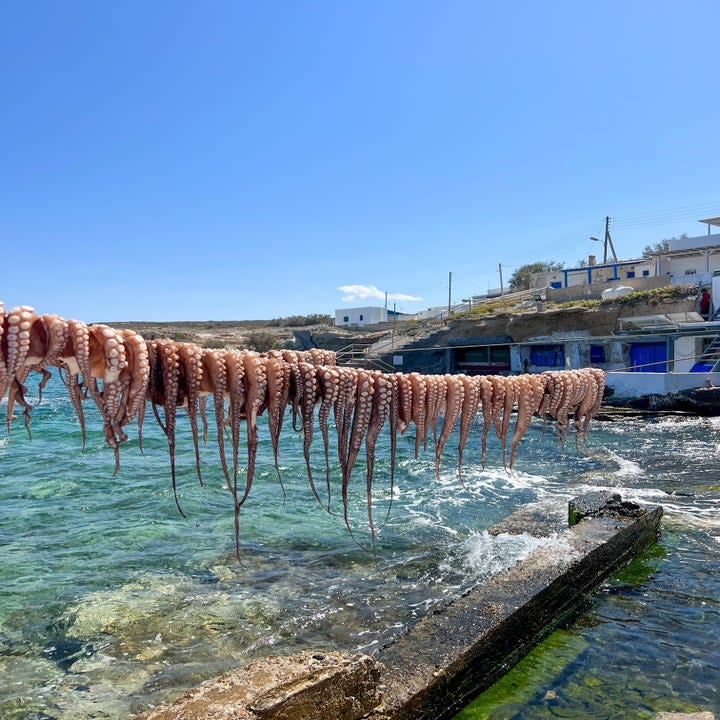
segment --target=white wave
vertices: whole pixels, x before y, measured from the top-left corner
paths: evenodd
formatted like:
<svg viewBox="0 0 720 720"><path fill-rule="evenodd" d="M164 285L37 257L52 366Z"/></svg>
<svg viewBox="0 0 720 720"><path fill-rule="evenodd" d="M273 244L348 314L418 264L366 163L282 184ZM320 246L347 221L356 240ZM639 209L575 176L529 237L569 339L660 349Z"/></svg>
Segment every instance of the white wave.
<svg viewBox="0 0 720 720"><path fill-rule="evenodd" d="M645 470L637 463L621 456L612 451L608 451L608 458L617 465L617 470L615 474L619 477L638 477L645 474Z"/></svg>
<svg viewBox="0 0 720 720"><path fill-rule="evenodd" d="M519 535L506 533L495 535L483 531L472 535L462 543L461 549L465 553L464 562L472 572L485 579L494 575L514 565L518 562L525 559L541 547L547 549L560 560L566 562L577 554L563 537L555 535L548 537L540 538L524 533Z"/></svg>

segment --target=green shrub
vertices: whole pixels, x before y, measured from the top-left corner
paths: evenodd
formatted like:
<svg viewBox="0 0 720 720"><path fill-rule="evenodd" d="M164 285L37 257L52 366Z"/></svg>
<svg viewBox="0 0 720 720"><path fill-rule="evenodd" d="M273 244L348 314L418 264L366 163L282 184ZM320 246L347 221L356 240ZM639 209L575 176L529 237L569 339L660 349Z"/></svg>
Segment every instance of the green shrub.
<svg viewBox="0 0 720 720"><path fill-rule="evenodd" d="M249 349L259 352L266 352L269 350L278 348L278 342L275 335L266 331L257 331L246 334L246 344Z"/></svg>

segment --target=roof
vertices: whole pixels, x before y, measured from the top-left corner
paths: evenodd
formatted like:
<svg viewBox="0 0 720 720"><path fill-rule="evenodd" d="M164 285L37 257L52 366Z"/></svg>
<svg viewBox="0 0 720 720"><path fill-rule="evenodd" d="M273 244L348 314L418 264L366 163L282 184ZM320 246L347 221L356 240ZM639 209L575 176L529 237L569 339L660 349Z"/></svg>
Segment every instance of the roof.
<svg viewBox="0 0 720 720"><path fill-rule="evenodd" d="M510 344L514 341L510 335L491 335L489 336L457 337L450 337L447 341L447 346L462 347L469 347L483 345L489 345Z"/></svg>
<svg viewBox="0 0 720 720"><path fill-rule="evenodd" d="M713 217L715 218L711 218L700 220L698 221L702 223L710 225L720 227L720 217Z"/></svg>
<svg viewBox="0 0 720 720"><path fill-rule="evenodd" d="M673 330L682 329L682 325L690 325L701 324L702 327L706 326L704 319L697 313L693 311L686 311L688 312L660 314L643 316L636 316L622 317L618 318L621 330L625 332L627 328L633 328L637 330L670 329Z"/></svg>

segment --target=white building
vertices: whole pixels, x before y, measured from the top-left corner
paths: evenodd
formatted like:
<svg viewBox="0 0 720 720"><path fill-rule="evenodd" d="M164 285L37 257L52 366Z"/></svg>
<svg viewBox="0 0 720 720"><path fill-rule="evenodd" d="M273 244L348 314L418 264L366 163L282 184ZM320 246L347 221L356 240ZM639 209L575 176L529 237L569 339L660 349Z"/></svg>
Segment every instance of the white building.
<svg viewBox="0 0 720 720"><path fill-rule="evenodd" d="M614 284L646 278L663 278L666 284L692 284L709 285L714 271L720 270L720 233L711 233L712 227L720 227L720 216L699 221L708 226L708 235L676 238L668 240L668 250L632 260L616 260L599 264L594 256L590 256L586 265L582 267L567 268L531 274L531 287L539 288L546 287L557 289L599 284ZM633 287L641 287L640 283L630 282Z"/></svg>
<svg viewBox="0 0 720 720"><path fill-rule="evenodd" d="M655 263L655 274L659 276L668 276L672 283L709 285L714 271L720 270L720 233L710 233L711 227L720 227L720 217L707 219L699 221L708 225L708 234L703 236L676 238L670 240L668 250L664 252L652 255L652 259Z"/></svg>
<svg viewBox="0 0 720 720"><path fill-rule="evenodd" d="M356 325L360 326L388 321L388 312L386 307L367 307L335 309L335 326Z"/></svg>

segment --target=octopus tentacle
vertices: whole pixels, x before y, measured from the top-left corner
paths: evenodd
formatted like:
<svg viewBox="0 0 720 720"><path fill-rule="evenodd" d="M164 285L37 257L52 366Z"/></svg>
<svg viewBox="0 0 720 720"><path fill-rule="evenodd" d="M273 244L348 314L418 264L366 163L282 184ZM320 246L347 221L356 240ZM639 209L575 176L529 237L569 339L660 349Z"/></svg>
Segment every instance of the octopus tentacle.
<svg viewBox="0 0 720 720"><path fill-rule="evenodd" d="M93 392L93 396L98 404L104 423L104 430L107 442L113 449L115 457L115 473L120 470L119 445L126 437L117 420L121 407L123 381L119 377L127 365L127 360L122 336L112 328L101 324L89 326L90 369L93 379L103 379L103 393Z"/></svg>
<svg viewBox="0 0 720 720"><path fill-rule="evenodd" d="M376 532L373 518L372 503L372 490L376 444L382 427L391 413L393 398L393 384L390 378L381 372L374 375L371 409L366 432L366 487L369 526L372 540L374 544Z"/></svg>
<svg viewBox="0 0 720 720"><path fill-rule="evenodd" d="M342 488L343 515L346 527L352 533L349 522L348 508L349 486L352 470L357 459L361 446L369 425L373 406L373 397L375 389L374 377L370 372L361 369L357 371L357 385L355 407L347 452L346 464L343 469Z"/></svg>
<svg viewBox="0 0 720 720"><path fill-rule="evenodd" d="M199 444L199 435L197 419L198 407L203 375L202 353L199 347L188 343L179 343L178 348L179 360L184 372L187 396L186 401L186 408L190 424L194 447L196 470L200 484L203 485Z"/></svg>
<svg viewBox="0 0 720 720"><path fill-rule="evenodd" d="M493 375L487 376L492 386L491 408L492 418L492 423L495 429L497 437L500 438L502 434L502 414L504 407L505 393L506 389L504 377Z"/></svg>
<svg viewBox="0 0 720 720"><path fill-rule="evenodd" d="M522 438L530 425L532 417L538 410L545 394L548 381L546 377L539 375L522 375L517 378L518 394L518 410L515 430L511 442L509 462L509 467L513 468L517 449Z"/></svg>
<svg viewBox="0 0 720 720"><path fill-rule="evenodd" d="M46 314L40 317L44 325L47 337L47 342L44 354L34 366L34 369L42 374L42 379L38 386L38 404L42 399L42 393L52 374L44 368L49 365L55 365L60 357L68 342L70 333L67 321L57 315Z"/></svg>
<svg viewBox="0 0 720 720"><path fill-rule="evenodd" d="M447 374L439 379L445 387L445 403L443 427L435 448L435 462L436 478L439 482L440 476L441 456L447 442L454 429L457 419L461 412L465 394L465 388L462 379L457 376Z"/></svg>
<svg viewBox="0 0 720 720"><path fill-rule="evenodd" d="M279 464L279 440L289 396L290 384L290 368L281 357L269 356L266 362L267 378L268 385L267 390L268 416L268 424L276 472L285 498L285 491L282 481Z"/></svg>
<svg viewBox="0 0 720 720"><path fill-rule="evenodd" d="M391 401L389 417L388 419L390 432L390 453L389 492L390 496L385 519L383 525L388 521L394 498L395 478L395 474L397 455L397 436L399 428L400 401L400 380L399 373L387 375L388 380L391 385ZM410 410L409 404L406 410Z"/></svg>
<svg viewBox="0 0 720 720"><path fill-rule="evenodd" d="M426 428L432 428L433 444L437 446L437 432L441 410L443 409L447 392L447 387L443 377L436 375L426 375L425 378L427 386L426 405L425 413L426 421ZM427 449L427 432L424 441L424 448Z"/></svg>
<svg viewBox="0 0 720 720"><path fill-rule="evenodd" d="M336 429L338 437L338 453L342 476L344 477L347 462L349 441L353 414L357 395L358 371L354 368L339 367L341 374L338 397L334 410Z"/></svg>
<svg viewBox="0 0 720 720"><path fill-rule="evenodd" d="M606 381L606 373L602 370L598 368L588 368L587 371L594 381L596 390L594 400L591 406L585 414L582 426L582 432L583 436L587 436L589 429L590 422L599 411L602 403Z"/></svg>
<svg viewBox="0 0 720 720"><path fill-rule="evenodd" d="M6 347L6 333L5 331L6 317L4 302L0 302L0 402L4 397L10 383L10 376L5 361L5 357L7 353Z"/></svg>
<svg viewBox="0 0 720 720"><path fill-rule="evenodd" d="M493 425L493 413L492 398L494 390L494 385L486 376L482 376L477 379L479 389L482 413L483 417L483 425L481 443L481 451L482 467L486 468L487 450L487 441L490 430Z"/></svg>
<svg viewBox="0 0 720 720"><path fill-rule="evenodd" d="M246 384L245 410L248 438L248 463L246 471L246 486L243 496L238 503L240 507L248 497L253 482L258 443L258 434L257 419L258 411L265 401L267 389L267 373L263 359L258 353L250 352L245 352L242 357Z"/></svg>
<svg viewBox="0 0 720 720"><path fill-rule="evenodd" d="M412 382L407 374L397 372L395 375L397 383L398 393L397 415L398 414L397 426L400 433L404 434L412 420L413 389Z"/></svg>
<svg viewBox="0 0 720 720"><path fill-rule="evenodd" d="M340 393L341 374L337 367L331 366L318 366L318 377L321 389L321 402L318 414L318 419L324 444L326 475L327 503L327 510L330 511L331 493L331 479L329 439L329 416L332 408L336 406Z"/></svg>
<svg viewBox="0 0 720 720"><path fill-rule="evenodd" d="M461 479L462 466L463 460L463 453L466 446L472 424L477 413L481 398L481 386L478 378L468 376L461 373L459 377L463 385L464 391L461 413L461 420L459 441L458 448L458 475Z"/></svg>
<svg viewBox="0 0 720 720"><path fill-rule="evenodd" d="M172 487L175 500L178 509L183 517L186 517L180 505L177 493L175 456L176 444L175 432L176 428L176 413L179 402L180 378L180 363L177 345L171 340L160 339L153 342L157 355L158 362L156 367L161 369L163 378L162 397L162 404L164 409L165 423L164 429L166 434L170 459Z"/></svg>
<svg viewBox="0 0 720 720"><path fill-rule="evenodd" d="M244 359L244 353L236 350L225 350L224 354L227 383L227 392L229 399L229 420L232 451L232 460L233 472L232 491L237 503L237 481L239 470L239 453L241 420L246 417L246 387Z"/></svg>
<svg viewBox="0 0 720 720"><path fill-rule="evenodd" d="M291 406L292 416L292 427L294 431L299 432L301 428L297 427L297 421L300 416L304 388L302 376L299 366L299 362L295 356L294 361L288 363L290 373L289 392L289 402Z"/></svg>
<svg viewBox="0 0 720 720"><path fill-rule="evenodd" d="M310 450L313 438L314 412L315 404L319 400L320 390L315 366L310 363L303 361L297 364L302 386L301 402L300 406L303 432L303 449L308 479L313 494L320 505L324 507L314 482L311 463Z"/></svg>
<svg viewBox="0 0 720 720"><path fill-rule="evenodd" d="M571 371L561 374L560 378L564 388L561 402L555 412L556 428L559 434L561 447L564 448L568 427L568 417L574 404L577 393L578 381L575 375Z"/></svg>
<svg viewBox="0 0 720 720"><path fill-rule="evenodd" d="M11 309L3 318L4 330L2 341L5 350L4 369L5 380L0 380L0 384L6 384L14 385L12 393L13 398L25 406L24 394L22 383L16 382L16 375L21 374L23 365L30 350L31 334L31 329L37 317L32 306L19 306ZM8 401L7 424L7 429L10 433L13 416L12 411L13 399ZM4 386L2 396L8 390ZM26 406L26 415L28 411Z"/></svg>
<svg viewBox="0 0 720 720"><path fill-rule="evenodd" d="M123 426L129 423L139 414L141 408L145 405L150 372L150 368L147 343L140 335L131 330L123 330L122 335L128 360L128 364L122 374L126 383L124 394L122 421Z"/></svg>
<svg viewBox="0 0 720 720"><path fill-rule="evenodd" d="M31 320L28 338L27 349L24 359L18 366L11 381L11 389L8 396L7 415L9 420L14 417L13 410L16 402L23 407L24 423L29 438L31 438L30 425L30 414L33 406L26 400L25 395L26 390L25 383L31 371L35 370L42 374L42 378L38 388L38 404L41 400L43 388L47 382L50 373L42 367L42 361L47 353L50 340L48 327L44 317L35 315Z"/></svg>
<svg viewBox="0 0 720 720"><path fill-rule="evenodd" d="M505 391L500 438L501 442L503 465L507 470L506 455L507 436L508 435L512 412L518 399L519 389L516 377L512 376L504 377Z"/></svg>
<svg viewBox="0 0 720 720"><path fill-rule="evenodd" d="M207 416L207 394L201 394L199 398L199 415L200 415L203 428L203 442L206 443L208 442L209 432L209 426Z"/></svg>
<svg viewBox="0 0 720 720"><path fill-rule="evenodd" d="M415 372L409 374L409 378L412 388L412 395L411 418L416 427L415 448L414 458L418 460L421 445L426 444L427 425L426 412L426 398L428 390L427 380L423 375Z"/></svg>
<svg viewBox="0 0 720 720"><path fill-rule="evenodd" d="M227 391L227 371L225 353L219 350L204 350L202 357L204 370L201 388L201 392L213 394L218 449L221 466L225 477L228 490L233 494L233 484L227 462L224 439L225 411L225 395Z"/></svg>

